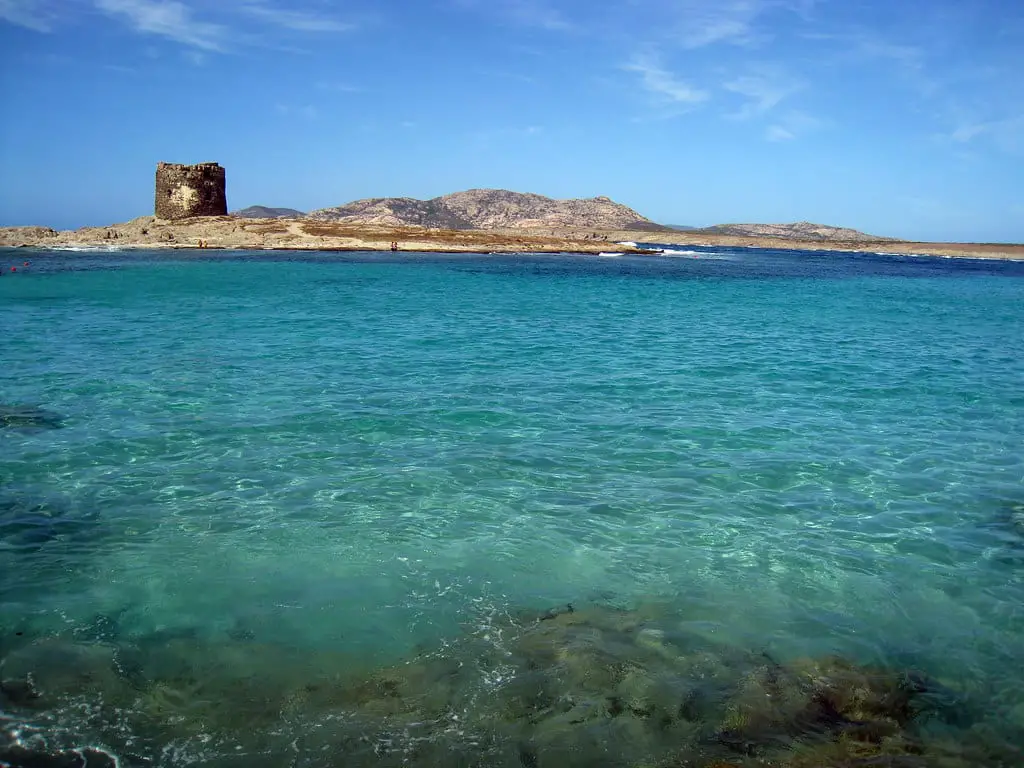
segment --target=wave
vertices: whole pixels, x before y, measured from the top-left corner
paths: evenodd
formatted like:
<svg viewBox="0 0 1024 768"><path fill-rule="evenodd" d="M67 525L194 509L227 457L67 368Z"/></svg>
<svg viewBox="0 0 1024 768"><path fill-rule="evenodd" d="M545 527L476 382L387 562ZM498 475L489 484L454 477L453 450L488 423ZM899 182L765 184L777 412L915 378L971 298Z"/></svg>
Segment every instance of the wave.
<svg viewBox="0 0 1024 768"><path fill-rule="evenodd" d="M638 248L638 246L636 242L628 241L622 241L624 242L619 242L616 244L628 247L637 248Z"/></svg>
<svg viewBox="0 0 1024 768"><path fill-rule="evenodd" d="M46 246L44 250L67 252L104 252L125 250L125 247L117 246L65 245L56 245L54 246Z"/></svg>

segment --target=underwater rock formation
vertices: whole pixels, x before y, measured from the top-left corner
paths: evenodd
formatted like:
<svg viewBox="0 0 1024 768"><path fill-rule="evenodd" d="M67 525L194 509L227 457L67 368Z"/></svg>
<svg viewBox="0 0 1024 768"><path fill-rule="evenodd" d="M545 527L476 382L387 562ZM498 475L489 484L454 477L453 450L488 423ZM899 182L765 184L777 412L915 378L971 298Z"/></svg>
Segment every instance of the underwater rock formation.
<svg viewBox="0 0 1024 768"><path fill-rule="evenodd" d="M16 768L122 768L119 759L95 747L74 748L57 752L49 752L19 745L8 747L0 747L0 766L12 766Z"/></svg>
<svg viewBox="0 0 1024 768"><path fill-rule="evenodd" d="M1010 529L1017 535L1024 539L1024 504L1018 504L1011 507L1008 512L1007 517Z"/></svg>
<svg viewBox="0 0 1024 768"><path fill-rule="evenodd" d="M60 639L35 639L8 653L0 668L9 708L34 726L44 748L60 755L75 745L60 734L87 735L98 743L150 765L199 764L213 768L279 766L477 766L491 768L557 768L588 767L677 768L871 766L1011 766L1018 756L989 742L989 732L957 725L957 697L922 673L868 668L841 658L777 660L759 652L713 643L689 631L682 621L653 611L579 607L494 623L431 651L385 668L354 670L351 657L327 650L289 649L195 632L148 643L145 638L89 644ZM956 739L937 739L928 727L936 722ZM181 755L192 761L175 763L167 755Z"/></svg>
<svg viewBox="0 0 1024 768"><path fill-rule="evenodd" d="M97 514L77 514L67 507L47 499L38 499L18 494L0 494L0 543L19 552L35 551L52 541L60 539L71 539L95 528L98 522Z"/></svg>
<svg viewBox="0 0 1024 768"><path fill-rule="evenodd" d="M63 427L63 417L53 412L34 406L4 405L0 404L0 428L10 428L28 430L57 429Z"/></svg>

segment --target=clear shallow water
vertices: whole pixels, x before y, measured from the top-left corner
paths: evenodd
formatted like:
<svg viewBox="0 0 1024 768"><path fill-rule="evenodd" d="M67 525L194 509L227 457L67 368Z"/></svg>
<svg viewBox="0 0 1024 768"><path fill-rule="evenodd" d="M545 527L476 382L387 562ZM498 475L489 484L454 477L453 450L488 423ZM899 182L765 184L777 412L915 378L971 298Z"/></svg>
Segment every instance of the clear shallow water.
<svg viewBox="0 0 1024 768"><path fill-rule="evenodd" d="M327 654L340 672L388 666L525 611L571 604L654 611L660 628L682 620L695 638L787 659L838 654L859 664L924 670L964 696L983 716L962 736L1010 746L1024 729L1024 264L697 248L698 257L246 255L229 259L157 254L31 254L32 267L0 279L3 336L0 403L42 407L64 417L60 430L14 424L0 431L0 611L4 651L17 659L54 637L82 648L132 648L146 681L159 678L142 648L187 641L195 655L227 654L258 678L296 656ZM120 748L109 713L86 716L61 702L20 710L12 696L9 715L44 720L41 731ZM151 737L150 764L195 764L196 742ZM25 251L7 251L3 263L22 263Z"/></svg>

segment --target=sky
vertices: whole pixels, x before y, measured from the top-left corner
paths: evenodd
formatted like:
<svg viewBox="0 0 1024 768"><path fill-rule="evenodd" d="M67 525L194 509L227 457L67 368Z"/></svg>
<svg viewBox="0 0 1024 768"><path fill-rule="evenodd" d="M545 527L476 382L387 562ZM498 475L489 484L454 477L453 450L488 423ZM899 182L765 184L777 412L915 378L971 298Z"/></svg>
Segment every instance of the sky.
<svg viewBox="0 0 1024 768"><path fill-rule="evenodd" d="M1024 243L1024 0L163 0L0 0L0 225L43 225L61 228L109 224L151 213L156 162L220 162L226 169L230 209L256 204L312 210L370 197L400 196L428 198L469 188L503 188L563 198L605 195L660 223L705 226L719 223L812 221L909 239Z"/></svg>

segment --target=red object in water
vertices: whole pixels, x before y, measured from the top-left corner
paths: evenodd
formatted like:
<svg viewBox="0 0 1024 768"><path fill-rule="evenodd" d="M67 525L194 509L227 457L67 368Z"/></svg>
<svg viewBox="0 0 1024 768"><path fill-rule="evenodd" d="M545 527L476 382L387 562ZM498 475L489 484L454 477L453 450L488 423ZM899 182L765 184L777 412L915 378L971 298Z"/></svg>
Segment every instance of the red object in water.
<svg viewBox="0 0 1024 768"><path fill-rule="evenodd" d="M30 262L27 261L22 265L26 267L30 265Z"/></svg>
<svg viewBox="0 0 1024 768"><path fill-rule="evenodd" d="M12 266L11 268L11 272L16 272L17 270L17 268Z"/></svg>

